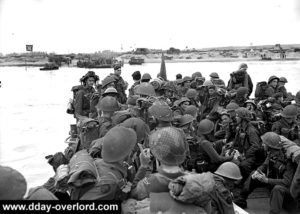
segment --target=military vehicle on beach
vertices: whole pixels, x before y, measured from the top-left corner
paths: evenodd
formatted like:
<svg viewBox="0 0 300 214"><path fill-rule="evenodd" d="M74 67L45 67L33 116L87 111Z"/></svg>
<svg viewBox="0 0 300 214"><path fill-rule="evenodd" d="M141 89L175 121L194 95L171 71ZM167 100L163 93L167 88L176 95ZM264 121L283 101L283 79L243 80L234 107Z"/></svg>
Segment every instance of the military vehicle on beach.
<svg viewBox="0 0 300 214"><path fill-rule="evenodd" d="M143 58L135 57L131 57L129 61L129 64L132 65L140 65L144 63L144 59Z"/></svg>
<svg viewBox="0 0 300 214"><path fill-rule="evenodd" d="M124 62L122 61L120 61L114 58L108 58L100 57L102 58L92 59L80 59L77 63L77 67L84 68L112 68L117 65L123 66Z"/></svg>
<svg viewBox="0 0 300 214"><path fill-rule="evenodd" d="M59 66L55 63L47 63L43 66L45 67L40 68L40 70L55 70L59 69Z"/></svg>

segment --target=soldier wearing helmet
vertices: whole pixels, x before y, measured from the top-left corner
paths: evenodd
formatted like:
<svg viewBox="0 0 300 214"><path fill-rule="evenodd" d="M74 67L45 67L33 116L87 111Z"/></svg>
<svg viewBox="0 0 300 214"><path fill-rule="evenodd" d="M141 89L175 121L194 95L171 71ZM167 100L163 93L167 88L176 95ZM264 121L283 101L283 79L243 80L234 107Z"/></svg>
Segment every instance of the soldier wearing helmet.
<svg viewBox="0 0 300 214"><path fill-rule="evenodd" d="M283 99L286 100L291 100L291 96L289 95L285 86L286 83L288 83L287 79L284 77L280 77L279 79L278 86L276 90L276 92L281 92L283 95Z"/></svg>
<svg viewBox="0 0 300 214"><path fill-rule="evenodd" d="M184 114L184 112L187 107L191 104L190 99L186 97L182 97L182 98L174 102L174 104L173 108L175 109L174 112L174 117L179 116L185 115Z"/></svg>
<svg viewBox="0 0 300 214"><path fill-rule="evenodd" d="M226 157L221 152L223 144L223 140L216 142L214 136L214 124L211 120L207 119L203 119L205 120L201 120L198 126L197 134L198 138L198 151L195 150L197 149L191 149L190 147L191 155L192 156L193 156L192 152L196 152L198 157L195 162L195 167L196 171L200 173L202 172L209 171L214 172L219 166L221 164L224 162L229 161L233 159L233 155Z"/></svg>
<svg viewBox="0 0 300 214"><path fill-rule="evenodd" d="M244 106L246 101L247 101L248 95L248 88L244 87L241 87L237 89L235 98L230 101L233 102L234 102L241 107L243 107Z"/></svg>
<svg viewBox="0 0 300 214"><path fill-rule="evenodd" d="M150 74L149 73L145 73L142 75L141 82L148 82L149 83L152 78Z"/></svg>
<svg viewBox="0 0 300 214"><path fill-rule="evenodd" d="M253 84L250 76L247 72L248 67L247 64L243 63L241 64L240 65L238 71L236 71L230 74L230 79L228 83L227 90L230 91L235 91L240 87L244 87L248 88L248 96L250 96L253 90Z"/></svg>
<svg viewBox="0 0 300 214"><path fill-rule="evenodd" d="M167 127L172 126L173 116L173 112L169 105L163 100L157 100L149 107L148 111L150 119L151 118L153 118L152 125L152 127L151 128L155 130L160 129L164 127Z"/></svg>
<svg viewBox="0 0 300 214"><path fill-rule="evenodd" d="M214 173L214 180L216 184L215 186L216 190L212 192L211 197L212 213L235 213L233 205L233 201L231 192L233 189L235 182L238 181L242 179L241 173L239 168L235 163L231 162L226 162L222 164L218 167L218 168ZM226 210L226 212L223 211Z"/></svg>
<svg viewBox="0 0 300 214"><path fill-rule="evenodd" d="M181 130L173 127L165 127L154 132L149 136L150 150L147 149L142 150L140 157L141 161L141 165L136 175L136 176L131 193L131 197L140 200L150 197L151 204L150 205L150 209L154 212L161 211L173 213L182 212L199 213L201 214L206 212L201 208L192 204L180 203L173 199L169 193L168 184L169 186L170 181L186 174L180 166L184 161L186 157L186 146L184 134ZM155 159L158 173L149 174L151 164L150 151L151 151Z"/></svg>
<svg viewBox="0 0 300 214"><path fill-rule="evenodd" d="M299 133L299 128L296 122L296 121L298 114L298 110L296 106L294 105L287 105L283 110L281 114L281 119L275 122L272 127L272 131L280 135L282 135L292 141L299 140L298 131Z"/></svg>
<svg viewBox="0 0 300 214"><path fill-rule="evenodd" d="M196 89L189 88L191 89L188 89L185 95L185 97L189 98L191 103L191 105L193 105L197 107L200 107L201 103L200 102L198 93Z"/></svg>
<svg viewBox="0 0 300 214"><path fill-rule="evenodd" d="M272 97L272 95L276 92L279 80L280 79L276 76L271 76L268 80L268 87L265 92L268 97Z"/></svg>
<svg viewBox="0 0 300 214"><path fill-rule="evenodd" d="M193 79L189 76L185 76L182 80L180 84L179 90L179 94L180 96L184 96L189 88L190 88L190 85Z"/></svg>
<svg viewBox="0 0 300 214"><path fill-rule="evenodd" d="M223 80L219 78L219 77L218 73L214 72L213 71L210 75L211 79L210 79L211 81L216 87L221 88L225 88L225 84Z"/></svg>
<svg viewBox="0 0 300 214"><path fill-rule="evenodd" d="M261 137L265 151L267 152L267 156L263 164L261 165L254 171L251 174L247 179L241 192L240 196L235 203L243 208L247 208L247 202L246 200L249 194L256 188L263 185L269 185L272 189L270 197L270 213L280 213L285 199L287 199L291 197L289 189L290 189L291 184L295 170L295 166L293 164L291 160L286 158L282 148L280 136L273 132L268 132L261 136Z"/></svg>
<svg viewBox="0 0 300 214"><path fill-rule="evenodd" d="M239 166L241 170L242 174L244 178L248 177L252 170L256 168L260 163L262 158L259 153L262 152L261 142L259 137L259 133L251 123L251 112L247 109L243 107L239 107L241 108L236 109L236 116L237 128L235 138L233 143L233 147L238 150L241 155Z"/></svg>
<svg viewBox="0 0 300 214"><path fill-rule="evenodd" d="M120 110L120 106L116 98L110 96L106 96L100 100L99 101L96 107L98 112L98 119L100 127L99 129L100 131L100 136L98 137L103 137L108 131L108 130L112 128L113 124L112 122L112 118L115 112L119 110Z"/></svg>
<svg viewBox="0 0 300 214"><path fill-rule="evenodd" d="M83 84L84 87L76 93L76 96L74 104L75 113L75 117L77 118L81 116L88 117L91 112L91 106L90 104L92 96L95 91L95 90L93 87L95 84L99 79L99 77L92 71L90 71L82 77L80 81L84 83Z"/></svg>
<svg viewBox="0 0 300 214"><path fill-rule="evenodd" d="M196 135L195 128L198 126L194 126L194 124L195 118L193 116L186 114L179 119L179 123L178 128L180 128L184 131L186 138L187 139L191 139L195 138L195 133Z"/></svg>
<svg viewBox="0 0 300 214"><path fill-rule="evenodd" d="M111 87L109 88L107 88L104 92L102 96L104 97L109 96L113 97L117 99L119 94L115 88Z"/></svg>
<svg viewBox="0 0 300 214"><path fill-rule="evenodd" d="M100 146L101 154L102 159L96 158L94 163L98 172L95 176L96 178L98 176L97 182L93 183L89 186L84 186L85 189L79 193L81 195L80 199L84 200L126 200L129 192L127 189L130 188L128 181L128 170L132 168L130 159L132 155L135 146L137 142L137 135L133 129L120 126L116 126L108 131L106 135L102 138ZM95 195L95 192L97 192L97 198L89 198Z"/></svg>
<svg viewBox="0 0 300 214"><path fill-rule="evenodd" d="M121 76L121 66L115 66L114 69L114 73L109 75L108 77L112 77L114 80L114 86L118 92L119 93L119 97L118 100L121 104L125 104L127 99L125 91L127 89L128 85L128 83L124 81L122 77Z"/></svg>

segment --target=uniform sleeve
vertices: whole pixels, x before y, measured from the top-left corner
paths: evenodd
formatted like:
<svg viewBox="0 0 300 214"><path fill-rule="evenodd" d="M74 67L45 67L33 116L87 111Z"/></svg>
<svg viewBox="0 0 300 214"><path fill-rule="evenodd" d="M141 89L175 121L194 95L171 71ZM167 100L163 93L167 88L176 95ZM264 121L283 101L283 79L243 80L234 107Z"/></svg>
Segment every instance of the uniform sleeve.
<svg viewBox="0 0 300 214"><path fill-rule="evenodd" d="M255 156L256 152L260 149L261 145L260 147L260 139L257 132L256 132L255 128L251 128L250 130L249 128L248 134L249 146L250 146L248 150L247 150L245 155L247 159L247 157Z"/></svg>
<svg viewBox="0 0 300 214"><path fill-rule="evenodd" d="M130 194L131 197L138 200L142 200L149 197L150 191L150 183L152 179L152 174L148 176L146 176L147 173L147 169L142 167L140 167L137 173L133 182L133 187ZM145 176L141 176L144 174ZM145 178L142 178L143 177Z"/></svg>
<svg viewBox="0 0 300 214"><path fill-rule="evenodd" d="M220 156L213 147L211 142L205 141L203 142L202 143L203 147L202 145L203 150L207 153L210 158L210 161L213 163L220 163L231 160L232 158L233 157L228 157Z"/></svg>
<svg viewBox="0 0 300 214"><path fill-rule="evenodd" d="M283 178L281 179L273 179L269 178L268 180L268 184L275 185L279 185L289 188L291 185L293 177L295 170L293 165L290 161L288 162L286 167L287 167L283 175Z"/></svg>
<svg viewBox="0 0 300 214"><path fill-rule="evenodd" d="M268 155L267 157L262 165L257 168L257 170L262 171L260 172L266 173L268 165L269 165L269 161L270 157Z"/></svg>
<svg viewBox="0 0 300 214"><path fill-rule="evenodd" d="M84 93L81 89L77 94L75 100L74 106L75 110L75 115L83 115L83 109L82 111L83 103L83 97Z"/></svg>

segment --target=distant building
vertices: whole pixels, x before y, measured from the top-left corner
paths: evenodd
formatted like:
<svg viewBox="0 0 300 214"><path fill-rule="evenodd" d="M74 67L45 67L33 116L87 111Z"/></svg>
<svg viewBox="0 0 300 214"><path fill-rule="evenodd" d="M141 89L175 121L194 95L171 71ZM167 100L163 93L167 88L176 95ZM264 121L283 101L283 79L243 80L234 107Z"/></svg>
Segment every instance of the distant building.
<svg viewBox="0 0 300 214"><path fill-rule="evenodd" d="M169 49L168 51L167 49L167 54L180 54L180 49L177 49L172 47L170 48Z"/></svg>
<svg viewBox="0 0 300 214"><path fill-rule="evenodd" d="M141 54L145 55L150 53L149 49L145 48L137 48L134 52L134 54Z"/></svg>

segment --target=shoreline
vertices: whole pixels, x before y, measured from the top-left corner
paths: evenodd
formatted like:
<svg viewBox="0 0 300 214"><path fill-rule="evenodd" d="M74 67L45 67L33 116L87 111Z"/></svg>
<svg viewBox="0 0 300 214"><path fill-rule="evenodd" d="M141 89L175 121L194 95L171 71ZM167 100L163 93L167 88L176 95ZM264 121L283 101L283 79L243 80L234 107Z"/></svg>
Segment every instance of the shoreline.
<svg viewBox="0 0 300 214"><path fill-rule="evenodd" d="M243 62L256 61L266 62L283 61L281 62L288 61L300 61L300 58L288 58L284 60L280 59L264 60L259 59L261 58L205 58L203 59L175 59L169 60L165 59L165 63L187 63L208 62L240 62L245 61ZM10 62L0 62L0 67L42 67L47 63L41 61L34 63L26 63L18 61L12 61ZM149 58L151 59L145 59L145 63L160 63L162 59L153 58ZM63 67L77 67L76 63L72 63L72 64L68 66L64 65ZM123 63L128 64L127 60Z"/></svg>

